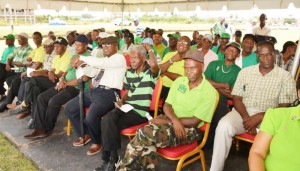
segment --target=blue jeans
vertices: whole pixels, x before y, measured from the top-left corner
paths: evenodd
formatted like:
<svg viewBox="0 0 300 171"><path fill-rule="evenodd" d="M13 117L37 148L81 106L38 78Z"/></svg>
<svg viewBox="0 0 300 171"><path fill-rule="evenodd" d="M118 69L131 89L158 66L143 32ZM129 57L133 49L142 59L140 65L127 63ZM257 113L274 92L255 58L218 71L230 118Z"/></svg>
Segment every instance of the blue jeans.
<svg viewBox="0 0 300 171"><path fill-rule="evenodd" d="M111 89L109 90L105 89L99 88L94 88L84 92L84 106L90 108L86 114L83 125L84 127L84 135L89 134L93 143L96 144L101 144L101 119L105 114L114 109L114 102L116 101L115 90L118 95L120 90ZM74 129L79 136L81 135L80 122L80 115L79 96L77 96L71 100L66 104L65 109L65 113L72 123Z"/></svg>

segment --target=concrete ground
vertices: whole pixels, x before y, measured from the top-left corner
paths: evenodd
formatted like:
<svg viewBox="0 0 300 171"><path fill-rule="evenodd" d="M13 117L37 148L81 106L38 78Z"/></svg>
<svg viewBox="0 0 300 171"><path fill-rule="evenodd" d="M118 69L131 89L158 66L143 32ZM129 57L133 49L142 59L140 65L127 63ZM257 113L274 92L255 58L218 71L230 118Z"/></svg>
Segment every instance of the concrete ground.
<svg viewBox="0 0 300 171"><path fill-rule="evenodd" d="M4 112L0 114L0 132L5 135L10 142L14 145L42 171L90 171L92 170L101 164L101 153L91 156L85 155L90 145L90 143L83 147L74 147L71 143L77 139L76 135L73 131L69 137L64 129L67 123L67 119L62 110L52 135L44 139L32 141L23 138L24 135L31 133L32 130L27 129L26 126L30 118L29 116L23 119L16 119L16 115L9 115L7 111ZM236 151L233 147L226 162L225 171L244 171L248 170L247 160L250 144L246 143L241 143L241 147L240 151ZM172 161L160 158L160 165L157 170L171 171L175 170L178 161ZM189 171L200 171L201 169L200 161L197 161L187 166L182 170ZM211 160L212 150L206 150L205 154L207 166L209 170ZM125 147L129 141L127 137L122 137L122 149L120 150L121 156L123 156Z"/></svg>

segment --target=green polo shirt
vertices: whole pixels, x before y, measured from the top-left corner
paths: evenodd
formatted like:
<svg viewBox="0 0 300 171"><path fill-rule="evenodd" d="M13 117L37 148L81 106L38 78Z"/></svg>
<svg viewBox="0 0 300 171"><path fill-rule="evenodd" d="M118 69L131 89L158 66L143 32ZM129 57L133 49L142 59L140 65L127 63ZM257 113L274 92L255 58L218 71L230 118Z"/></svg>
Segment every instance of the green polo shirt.
<svg viewBox="0 0 300 171"><path fill-rule="evenodd" d="M169 72L178 74L183 76L184 74L184 61L182 58L182 60L174 62L172 65L171 64L167 70ZM177 54L177 51L173 52L169 52L168 55L167 53L161 63L163 64L164 63L169 61L173 56ZM163 78L163 85L166 87L171 87L171 86L173 82L171 79L166 76L161 77Z"/></svg>
<svg viewBox="0 0 300 171"><path fill-rule="evenodd" d="M249 66L255 65L259 63L256 53L253 52L247 56L243 57L242 58L242 68L245 68Z"/></svg>
<svg viewBox="0 0 300 171"><path fill-rule="evenodd" d="M206 80L204 74L202 74L203 78L202 82L196 87L190 90L189 85L189 81L187 77L183 76L176 79L173 83L170 89L166 102L171 105L174 111L175 115L179 118L188 117L192 117L194 116L202 121L210 123L214 112L217 96L218 98L218 93L214 87ZM198 126L199 127L203 126L203 122L200 122Z"/></svg>
<svg viewBox="0 0 300 171"><path fill-rule="evenodd" d="M162 55L164 50L166 47L162 42L161 44L157 46L154 44L153 46L157 52L157 53L160 57L162 60Z"/></svg>
<svg viewBox="0 0 300 171"><path fill-rule="evenodd" d="M192 45L190 48L190 50L194 50L198 49L198 45L196 44L197 45Z"/></svg>
<svg viewBox="0 0 300 171"><path fill-rule="evenodd" d="M280 171L284 170L289 171L298 171L300 168L300 159L299 161L300 148L299 143L300 145L300 105L296 106L296 107L268 109L261 124L260 131L264 132L273 136L270 145L269 152L266 157L265 164L266 170L271 171Z"/></svg>
<svg viewBox="0 0 300 171"><path fill-rule="evenodd" d="M206 78L207 78L218 83L228 83L230 84L230 88L232 89L235 83L238 74L241 69L235 64L228 66L225 65L225 61L221 61L217 60L218 61L214 61L210 62L206 69L204 75L205 73ZM227 97L221 94L220 93L220 98L225 100L228 99Z"/></svg>
<svg viewBox="0 0 300 171"><path fill-rule="evenodd" d="M76 69L71 66L71 64L69 64L67 74L65 77L65 80L68 81L75 79L76 79ZM85 90L88 90L90 86L90 79L89 81L85 82ZM82 54L80 55L82 56L91 56L89 52L87 51L86 51ZM77 52L76 54L72 56L71 61L74 58L78 56ZM73 87L75 87L75 88L79 89L79 86L78 85Z"/></svg>
<svg viewBox="0 0 300 171"><path fill-rule="evenodd" d="M212 48L212 51L216 53L218 56L218 60L220 60L224 61L225 56L226 55L222 53L219 49L220 46L219 45L217 46Z"/></svg>
<svg viewBox="0 0 300 171"><path fill-rule="evenodd" d="M92 48L94 49L99 47L97 41L93 41L92 44Z"/></svg>
<svg viewBox="0 0 300 171"><path fill-rule="evenodd" d="M15 46L13 46L5 48L2 54L1 62L2 64L6 64L7 58L10 53L12 53L15 48Z"/></svg>

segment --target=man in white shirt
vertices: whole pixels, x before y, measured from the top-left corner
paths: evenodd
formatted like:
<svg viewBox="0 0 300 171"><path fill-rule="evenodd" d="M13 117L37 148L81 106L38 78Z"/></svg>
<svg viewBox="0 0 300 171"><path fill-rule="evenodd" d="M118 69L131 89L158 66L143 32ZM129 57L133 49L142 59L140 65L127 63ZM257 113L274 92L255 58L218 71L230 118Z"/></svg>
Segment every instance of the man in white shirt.
<svg viewBox="0 0 300 171"><path fill-rule="evenodd" d="M203 72L204 72L211 61L219 60L218 59L218 55L210 49L212 45L212 41L213 39L212 35L208 34L205 34L202 39L202 48L200 50L204 55L204 59Z"/></svg>
<svg viewBox="0 0 300 171"><path fill-rule="evenodd" d="M254 26L252 30L254 36L255 35L256 37L258 42L266 40L267 37L271 36L271 30L266 24L266 22L267 18L265 14L263 14L265 13L261 14L259 19L260 21L260 23Z"/></svg>
<svg viewBox="0 0 300 171"><path fill-rule="evenodd" d="M92 144L87 153L88 155L92 155L101 151L101 118L108 112L115 108L114 104L118 99L120 91L123 87L123 82L126 70L126 62L124 56L118 53L118 38L111 36L104 39L102 44L103 48L104 58L100 58L92 56L90 57L77 57L72 60L72 65L77 68L76 76L80 77L84 75L92 78L92 88L84 93L84 106L89 108L83 123L84 131L84 137L81 137L72 144L75 146L82 146L91 140L93 144ZM65 109L66 114L71 121L75 131L80 137L81 135L79 95L66 104ZM79 66L88 65L83 68Z"/></svg>

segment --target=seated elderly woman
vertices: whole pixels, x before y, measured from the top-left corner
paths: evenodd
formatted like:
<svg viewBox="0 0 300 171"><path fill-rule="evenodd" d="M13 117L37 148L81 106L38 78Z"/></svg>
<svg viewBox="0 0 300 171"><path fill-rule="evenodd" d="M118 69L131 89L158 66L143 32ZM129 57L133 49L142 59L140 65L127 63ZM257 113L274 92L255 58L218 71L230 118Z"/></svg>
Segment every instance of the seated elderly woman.
<svg viewBox="0 0 300 171"><path fill-rule="evenodd" d="M293 107L283 108L269 109L266 114L261 125L260 131L256 137L253 145L250 151L249 158L249 165L250 171L255 171L266 170L270 171L279 170L283 170L296 171L300 169L300 159L299 161L300 148L299 143L300 145L300 104L299 106L300 98L300 80L299 78L297 84L298 96L299 100L296 100Z"/></svg>

